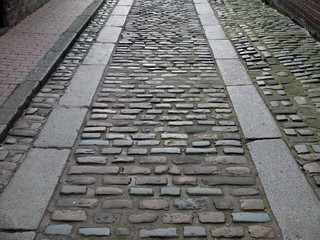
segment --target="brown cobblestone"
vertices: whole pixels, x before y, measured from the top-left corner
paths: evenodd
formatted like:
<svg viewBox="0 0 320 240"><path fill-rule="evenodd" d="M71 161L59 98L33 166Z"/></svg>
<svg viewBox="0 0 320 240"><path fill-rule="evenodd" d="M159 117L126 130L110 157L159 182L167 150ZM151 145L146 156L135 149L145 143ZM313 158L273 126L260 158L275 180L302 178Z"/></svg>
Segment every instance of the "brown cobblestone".
<svg viewBox="0 0 320 240"><path fill-rule="evenodd" d="M158 199L153 199L151 200L141 200L139 203L139 208L141 209L158 210L167 210L169 208L169 204L166 200Z"/></svg>
<svg viewBox="0 0 320 240"><path fill-rule="evenodd" d="M82 211L61 210L62 211L57 210L55 211L54 211L51 218L52 220L61 221L85 221L87 220L87 216L86 212Z"/></svg>
<svg viewBox="0 0 320 240"><path fill-rule="evenodd" d="M212 231L212 236L214 237L218 237L235 238L240 238L245 236L244 231L242 227L222 227L220 228L214 228Z"/></svg>
<svg viewBox="0 0 320 240"><path fill-rule="evenodd" d="M168 224L172 223L177 224L184 224L188 223L191 224L192 222L193 217L192 214L174 213L164 213L163 219L163 223Z"/></svg>

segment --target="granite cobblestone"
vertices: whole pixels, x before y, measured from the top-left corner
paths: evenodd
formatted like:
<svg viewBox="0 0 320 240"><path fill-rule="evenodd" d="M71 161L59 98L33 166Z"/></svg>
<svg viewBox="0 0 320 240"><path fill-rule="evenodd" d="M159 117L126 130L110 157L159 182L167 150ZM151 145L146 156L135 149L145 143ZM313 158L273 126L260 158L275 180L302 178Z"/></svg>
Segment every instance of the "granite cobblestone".
<svg viewBox="0 0 320 240"><path fill-rule="evenodd" d="M315 142L319 142L319 116L320 112L319 83L319 72L320 60L319 56L320 44L304 30L269 6L265 5L259 0L253 0L248 4L243 4L237 0L230 1L224 4L211 0L210 2L228 36L231 40L247 68L251 78L256 85L270 110L274 114L280 128L283 132L283 136L302 170L308 162L308 155L316 153L312 146ZM311 185L317 193L319 187L314 182L314 174L319 175L319 173L304 171ZM313 160L319 164L319 159Z"/></svg>
<svg viewBox="0 0 320 240"><path fill-rule="evenodd" d="M265 208L266 199L243 140L239 125L201 26L192 0L141 1L135 0L109 63L105 71L79 135L62 178L39 230L40 239L52 239L65 236L75 239L103 236L109 239L170 238L190 238L276 236L279 230L270 209ZM0 150L0 161L10 161L22 157L40 130L51 110L71 81L73 74L108 17L116 1L105 5L63 62L33 102L10 136ZM305 127L299 127L297 134L315 138ZM108 24L117 24L116 21L125 21L122 17L117 20L113 17ZM251 227L262 222L264 228ZM314 149L308 145L309 152Z"/></svg>

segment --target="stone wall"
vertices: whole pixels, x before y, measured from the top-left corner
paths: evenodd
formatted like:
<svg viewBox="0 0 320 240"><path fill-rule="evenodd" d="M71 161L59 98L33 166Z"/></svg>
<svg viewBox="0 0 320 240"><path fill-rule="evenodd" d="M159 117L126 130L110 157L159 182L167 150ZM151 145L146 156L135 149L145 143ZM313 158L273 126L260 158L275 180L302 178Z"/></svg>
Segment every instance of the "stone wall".
<svg viewBox="0 0 320 240"><path fill-rule="evenodd" d="M320 0L264 0L268 3L287 15L299 24L305 28L313 35L320 39Z"/></svg>
<svg viewBox="0 0 320 240"><path fill-rule="evenodd" d="M6 27L12 27L15 25L27 16L35 11L49 1L50 0L3 0L4 10L3 8L5 23Z"/></svg>

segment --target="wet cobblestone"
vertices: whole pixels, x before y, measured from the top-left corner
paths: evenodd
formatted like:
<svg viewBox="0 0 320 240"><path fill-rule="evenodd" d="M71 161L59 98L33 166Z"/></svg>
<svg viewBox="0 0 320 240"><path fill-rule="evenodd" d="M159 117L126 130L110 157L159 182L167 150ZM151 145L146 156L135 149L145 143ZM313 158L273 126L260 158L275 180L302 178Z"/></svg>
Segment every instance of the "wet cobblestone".
<svg viewBox="0 0 320 240"><path fill-rule="evenodd" d="M315 171L308 171L310 162L315 168L319 167L320 159L317 147L320 140L319 128L320 124L320 105L319 98L320 90L319 86L320 80L320 44L303 29L296 25L289 19L263 3L259 0L253 0L245 3L240 0L231 0L220 2L212 0L210 3L239 54L247 66L251 79L253 80L269 108L275 117L286 141L301 168L319 197L319 187L315 182L315 178L320 174Z"/></svg>

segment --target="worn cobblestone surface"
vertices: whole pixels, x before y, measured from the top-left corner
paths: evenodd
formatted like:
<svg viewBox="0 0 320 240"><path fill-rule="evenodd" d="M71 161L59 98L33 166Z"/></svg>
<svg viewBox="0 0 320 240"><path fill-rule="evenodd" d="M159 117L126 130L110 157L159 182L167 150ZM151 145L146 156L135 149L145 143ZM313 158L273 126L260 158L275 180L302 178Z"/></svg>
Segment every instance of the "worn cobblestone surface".
<svg viewBox="0 0 320 240"><path fill-rule="evenodd" d="M320 137L320 67L320 44L303 29L296 25L289 19L258 0L246 1L238 0L216 1L212 0L211 4L224 28L247 67L248 72L278 123L282 132L283 139L286 141L302 170L320 199L320 187L318 179L320 172L320 151L319 147Z"/></svg>
<svg viewBox="0 0 320 240"><path fill-rule="evenodd" d="M71 80L79 65L83 60L102 27L116 1L109 1L99 12L94 20L89 24L55 72L51 76L47 83L36 96L25 111L20 119L17 120L7 137L0 147L0 193L1 193L12 177L25 157L28 151L32 146L39 133L46 121L54 106L59 100L69 85Z"/></svg>
<svg viewBox="0 0 320 240"><path fill-rule="evenodd" d="M280 233L266 199L244 142L238 122L231 105L202 29L192 0L171 1L148 1L136 0L132 8L111 61L106 70L84 124L80 131L75 148L38 231L38 239L87 239L99 236L109 239L175 238L206 239L237 237L252 239L257 236L265 235L275 239L281 239ZM48 90L48 95L38 96L28 110L30 117L37 118L39 113L48 114L52 106L61 93ZM62 84L62 90L73 74L65 76L53 74ZM27 134L31 140L34 133L22 131L19 135ZM100 17L97 25L104 24ZM94 41L94 37L90 37L90 42Z"/></svg>

